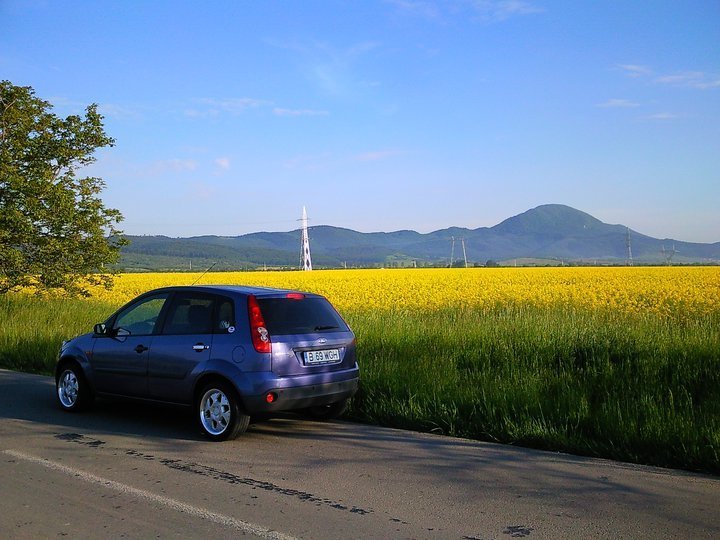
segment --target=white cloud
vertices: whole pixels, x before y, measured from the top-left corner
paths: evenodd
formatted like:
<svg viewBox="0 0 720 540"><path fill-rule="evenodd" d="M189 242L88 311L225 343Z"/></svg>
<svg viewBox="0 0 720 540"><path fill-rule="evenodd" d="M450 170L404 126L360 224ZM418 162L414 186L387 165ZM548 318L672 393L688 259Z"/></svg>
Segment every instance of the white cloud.
<svg viewBox="0 0 720 540"><path fill-rule="evenodd" d="M46 99L51 103L54 108L59 109L58 115L67 114L83 114L86 108L90 104L74 100L72 100L65 97L57 96L52 96Z"/></svg>
<svg viewBox="0 0 720 540"><path fill-rule="evenodd" d="M187 159L176 159L160 160L151 164L150 168L156 171L161 172L169 171L174 172L191 171L197 169L197 163L195 160Z"/></svg>
<svg viewBox="0 0 720 540"><path fill-rule="evenodd" d="M658 75L652 80L656 83L700 89L704 89L720 88L720 76L716 75L711 75L705 72L699 71L685 71L672 74ZM654 75L653 70L646 66L631 64L620 64L617 67L625 72L628 76L636 78L643 77L648 77Z"/></svg>
<svg viewBox="0 0 720 540"><path fill-rule="evenodd" d="M356 44L347 49L344 54L348 56L360 56L380 47L380 43L373 41L364 41Z"/></svg>
<svg viewBox="0 0 720 540"><path fill-rule="evenodd" d="M249 98L238 98L222 99L203 98L194 101L201 106L185 109L184 115L194 118L214 118L223 115L236 116L241 114L250 109L262 109L267 110L272 106L272 114L279 116L295 117L302 116L325 116L329 114L329 111L306 108L290 108L274 106L273 101Z"/></svg>
<svg viewBox="0 0 720 540"><path fill-rule="evenodd" d="M147 177L160 176L170 173L176 174L194 171L198 168L198 164L195 160L189 159L172 158L170 159L164 159L142 164L128 164L127 169L130 174L137 176Z"/></svg>
<svg viewBox="0 0 720 540"><path fill-rule="evenodd" d="M389 2L405 12L428 19L436 19L440 17L440 6L433 2L421 0L389 0Z"/></svg>
<svg viewBox="0 0 720 540"><path fill-rule="evenodd" d="M365 162L372 161L378 161L386 159L400 154L401 152L397 150L381 150L379 151L372 151L359 154L353 157L353 161L361 161Z"/></svg>
<svg viewBox="0 0 720 540"><path fill-rule="evenodd" d="M651 75L652 71L649 67L641 65L631 64L621 64L617 66L617 67L624 71L628 76L633 77L638 77Z"/></svg>
<svg viewBox="0 0 720 540"><path fill-rule="evenodd" d="M222 170L228 170L230 169L230 165L231 163L229 158L225 157L221 157L216 159L215 158L214 162L217 167Z"/></svg>
<svg viewBox="0 0 720 540"><path fill-rule="evenodd" d="M526 0L452 0L441 3L422 0L390 0L390 2L407 13L431 20L443 21L447 18L455 16L463 17L467 15L475 17L484 22L501 22L513 17L541 13L543 9Z"/></svg>
<svg viewBox="0 0 720 540"><path fill-rule="evenodd" d="M294 51L301 58L300 69L308 80L326 94L334 96L341 96L352 95L356 88L364 86L364 80L357 77L354 71L355 63L360 59L371 54L381 46L380 42L372 41L360 41L345 47L337 47L330 43L321 41L306 41L302 42L270 40L264 40L267 44L273 47Z"/></svg>
<svg viewBox="0 0 720 540"><path fill-rule="evenodd" d="M98 109L102 116L120 119L138 119L142 116L138 111L126 106L107 103L99 105Z"/></svg>
<svg viewBox="0 0 720 540"><path fill-rule="evenodd" d="M543 11L541 8L535 6L529 2L522 0L477 0L470 4L478 14L485 20L492 22L500 22L516 16L521 16L539 13Z"/></svg>
<svg viewBox="0 0 720 540"><path fill-rule="evenodd" d="M713 77L703 72L691 71L661 76L655 79L656 82L663 84L667 84L679 86L683 86L701 89L720 88L720 77Z"/></svg>
<svg viewBox="0 0 720 540"><path fill-rule="evenodd" d="M661 112L659 113L653 114L646 117L647 119L652 120L660 120L664 121L667 120L671 120L679 118L679 117L680 116L673 113L665 112Z"/></svg>
<svg viewBox="0 0 720 540"><path fill-rule="evenodd" d="M596 104L596 107L603 108L631 108L640 107L639 103L633 102L629 100L625 99L610 99L604 102Z"/></svg>
<svg viewBox="0 0 720 540"><path fill-rule="evenodd" d="M214 198L217 193L217 188L206 183L202 182L194 182L187 185L185 192L185 197L188 199L193 201L198 199L203 200L208 200Z"/></svg>
<svg viewBox="0 0 720 540"><path fill-rule="evenodd" d="M57 110L56 114L60 115L69 114L84 115L87 108L91 103L78 101L56 96L47 99L53 106ZM124 105L109 103L100 103L98 106L98 112L106 117L116 118L120 119L137 118L142 116L138 110Z"/></svg>
<svg viewBox="0 0 720 540"><path fill-rule="evenodd" d="M282 164L282 166L288 169L315 172L327 169L335 160L331 154L327 153L323 153L321 154L310 155L308 154L298 155L286 160Z"/></svg>
<svg viewBox="0 0 720 540"><path fill-rule="evenodd" d="M289 109L277 107L273 109L273 113L277 116L288 116L292 117L301 116L327 116L329 113L323 110L303 109Z"/></svg>
<svg viewBox="0 0 720 540"><path fill-rule="evenodd" d="M205 111L201 111L197 109L185 109L184 111L184 115L191 118L203 118L211 115L209 112Z"/></svg>
<svg viewBox="0 0 720 540"><path fill-rule="evenodd" d="M314 82L324 93L331 95L341 95L347 93L347 87L351 85L347 80L349 77L347 65L340 63L329 63L327 64L316 64L310 67L308 74L308 78Z"/></svg>
<svg viewBox="0 0 720 540"><path fill-rule="evenodd" d="M223 99L207 98L196 99L197 107L191 108L185 110L185 115L191 117L199 118L212 117L216 117L222 114L235 115L243 114L246 110L272 104L269 101L251 98L227 98Z"/></svg>

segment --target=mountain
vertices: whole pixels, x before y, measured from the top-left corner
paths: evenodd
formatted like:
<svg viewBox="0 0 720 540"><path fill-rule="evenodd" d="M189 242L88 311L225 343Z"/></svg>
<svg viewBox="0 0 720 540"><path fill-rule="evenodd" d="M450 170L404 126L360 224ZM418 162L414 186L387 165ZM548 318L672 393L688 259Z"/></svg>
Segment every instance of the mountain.
<svg viewBox="0 0 720 540"><path fill-rule="evenodd" d="M484 264L489 261L547 264L571 263L578 264L625 264L628 255L627 242L629 235L633 259L637 264L680 263L720 264L720 242L712 244L682 242L670 239L656 239L631 230L623 225L607 224L586 213L564 205L548 203L505 220L495 226L472 229L454 227L423 234L408 230L389 232L362 233L348 229L329 226L310 227L311 251L314 267L433 266L448 266L452 254L456 263L463 260L463 243L469 264ZM235 237L205 236L186 238L173 238L165 236L127 236L131 243L122 248L120 266L127 270L203 270L212 265L215 270L234 270L261 267L298 267L300 258L300 230L286 232L258 232Z"/></svg>

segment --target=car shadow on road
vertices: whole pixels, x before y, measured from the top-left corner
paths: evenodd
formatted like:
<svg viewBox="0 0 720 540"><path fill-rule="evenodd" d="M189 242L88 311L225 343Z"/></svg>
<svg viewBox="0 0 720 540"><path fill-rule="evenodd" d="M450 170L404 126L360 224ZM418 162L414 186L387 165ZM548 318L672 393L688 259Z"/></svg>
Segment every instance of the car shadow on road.
<svg viewBox="0 0 720 540"><path fill-rule="evenodd" d="M57 403L54 380L50 377L9 371L0 370L0 419L12 419L43 423L57 427L63 431L76 430L142 437L151 437L163 440L207 442L197 424L191 408L187 407L140 401L98 399L88 410L72 413L61 410ZM251 432L271 420L270 416L253 417L249 430ZM293 414L281 414L279 417L293 419Z"/></svg>
<svg viewBox="0 0 720 540"><path fill-rule="evenodd" d="M96 400L89 410L76 413L69 413L61 410L56 401L54 380L50 377L17 373L0 370L0 419L14 419L55 425L64 430L71 429L94 430L122 434L135 434L142 437L149 436L184 439L200 439L200 433L195 434L190 410L185 408L125 401Z"/></svg>

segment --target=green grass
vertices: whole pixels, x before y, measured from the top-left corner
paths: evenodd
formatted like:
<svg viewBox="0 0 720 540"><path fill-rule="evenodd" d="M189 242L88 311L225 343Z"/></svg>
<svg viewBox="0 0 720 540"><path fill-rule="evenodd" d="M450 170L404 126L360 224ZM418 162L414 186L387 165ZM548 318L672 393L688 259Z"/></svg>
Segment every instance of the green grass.
<svg viewBox="0 0 720 540"><path fill-rule="evenodd" d="M21 371L46 374L52 374L62 340L90 331L95 323L103 321L116 307L103 302L87 299L43 298L33 296L5 294L0 296L0 367Z"/></svg>
<svg viewBox="0 0 720 540"><path fill-rule="evenodd" d="M673 320L585 311L500 308L490 311L452 310L422 313L397 311L344 313L357 335L362 382L350 413L355 419L371 423L654 465L720 473L720 319L717 314L703 318ZM0 367L24 371L51 374L61 341L90 329L94 323L102 320L117 306L86 299L41 299L36 297L0 295Z"/></svg>
<svg viewBox="0 0 720 540"><path fill-rule="evenodd" d="M358 335L363 382L352 412L359 419L385 425L663 466L720 473L720 324L711 318L678 325L664 320L586 312L500 309L490 312L391 313L351 314L350 320Z"/></svg>

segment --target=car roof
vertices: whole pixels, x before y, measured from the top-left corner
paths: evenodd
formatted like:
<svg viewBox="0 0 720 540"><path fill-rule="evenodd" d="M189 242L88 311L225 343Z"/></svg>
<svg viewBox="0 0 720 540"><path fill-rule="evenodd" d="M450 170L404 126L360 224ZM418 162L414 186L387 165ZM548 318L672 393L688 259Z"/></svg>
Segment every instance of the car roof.
<svg viewBox="0 0 720 540"><path fill-rule="evenodd" d="M302 292L290 289L286 289L254 286L228 285L192 285L190 286L172 286L160 288L148 292L173 291L185 291L215 293L232 293L244 295L255 295L259 296L279 294L285 294L289 292ZM316 296L312 293L303 292L303 294L311 296Z"/></svg>

